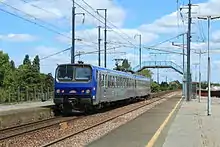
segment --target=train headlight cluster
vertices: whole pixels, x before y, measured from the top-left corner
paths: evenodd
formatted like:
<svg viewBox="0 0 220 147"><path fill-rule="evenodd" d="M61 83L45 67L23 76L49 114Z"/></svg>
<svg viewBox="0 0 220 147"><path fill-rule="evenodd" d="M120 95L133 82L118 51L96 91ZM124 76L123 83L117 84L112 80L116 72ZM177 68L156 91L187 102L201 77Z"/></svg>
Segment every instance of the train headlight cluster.
<svg viewBox="0 0 220 147"><path fill-rule="evenodd" d="M87 88L86 93L89 94L90 92L89 88L88 90Z"/></svg>
<svg viewBox="0 0 220 147"><path fill-rule="evenodd" d="M58 89L57 88L56 93L64 93L66 91Z"/></svg>
<svg viewBox="0 0 220 147"><path fill-rule="evenodd" d="M58 89L57 88L56 93L60 93L60 89Z"/></svg>

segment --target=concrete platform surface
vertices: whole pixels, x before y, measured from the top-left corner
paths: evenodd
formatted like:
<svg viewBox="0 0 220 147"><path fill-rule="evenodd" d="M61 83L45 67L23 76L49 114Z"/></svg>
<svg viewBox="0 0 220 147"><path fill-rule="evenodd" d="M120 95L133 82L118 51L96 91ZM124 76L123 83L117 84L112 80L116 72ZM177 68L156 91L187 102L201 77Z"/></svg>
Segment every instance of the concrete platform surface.
<svg viewBox="0 0 220 147"><path fill-rule="evenodd" d="M54 105L53 101L51 99L50 101L40 102L27 102L16 104L6 105L0 104L0 114L3 112L7 111L16 110L26 109L40 107L44 107Z"/></svg>
<svg viewBox="0 0 220 147"><path fill-rule="evenodd" d="M52 108L53 104L54 105L53 101L47 101L45 102L27 102L18 104L10 105L0 105L0 129L2 129L28 123L44 119L47 119L55 116L54 115Z"/></svg>
<svg viewBox="0 0 220 147"><path fill-rule="evenodd" d="M214 98L212 98L211 116L207 116L207 98L202 98L201 103L198 102L198 100L193 100L189 102L183 101L180 109L177 115L170 128L167 136L165 142L164 141L163 147L220 147L220 99Z"/></svg>
<svg viewBox="0 0 220 147"><path fill-rule="evenodd" d="M135 119L120 127L116 129L99 139L86 146L90 147L138 147L142 147L146 146L149 141L167 117L176 105L179 100L180 100L181 96L180 94L173 96L166 101L160 104L149 110Z"/></svg>

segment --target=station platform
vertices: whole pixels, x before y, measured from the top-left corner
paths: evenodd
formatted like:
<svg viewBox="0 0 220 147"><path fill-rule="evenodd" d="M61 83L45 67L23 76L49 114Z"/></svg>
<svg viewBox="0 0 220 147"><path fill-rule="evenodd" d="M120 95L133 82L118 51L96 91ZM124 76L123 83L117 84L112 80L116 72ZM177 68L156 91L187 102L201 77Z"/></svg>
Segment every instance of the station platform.
<svg viewBox="0 0 220 147"><path fill-rule="evenodd" d="M207 98L202 98L200 104L197 99L193 99L187 103L184 99L181 101L180 95L173 97L161 104L156 106L140 116L124 125L116 129L99 139L87 145L89 147L108 147L112 146L116 147L120 147L124 146L129 147L220 147L220 126L219 128L220 120L220 99L216 98L212 98L212 115L207 117Z"/></svg>
<svg viewBox="0 0 220 147"><path fill-rule="evenodd" d="M181 100L181 94L177 94L162 103L157 105L153 108L149 110L133 120L121 126L109 133L97 140L87 145L87 147L113 147L111 146L118 147L142 147L146 146L148 142L149 142L163 122L174 108L178 110L177 103L180 104ZM165 136L164 132L161 136Z"/></svg>
<svg viewBox="0 0 220 147"><path fill-rule="evenodd" d="M5 129L3 128L11 127L19 125L36 121L49 118L54 117L53 109L51 108L55 105L54 104L52 100L48 101L42 102L26 102L18 104L14 104L12 105L8 104L6 105L0 104L0 129Z"/></svg>
<svg viewBox="0 0 220 147"><path fill-rule="evenodd" d="M220 113L220 99L218 98L211 98L212 100L211 111L211 115L207 117L207 97L203 97L200 103L199 104L198 100L193 100L189 102L183 101L182 105L177 115L170 128L167 136L165 141L163 145L163 147L215 147L220 147Z"/></svg>
<svg viewBox="0 0 220 147"><path fill-rule="evenodd" d="M11 104L3 105L5 104L0 104L0 114L2 114L4 112L16 110L26 109L39 107L43 107L55 105L54 104L52 100L49 101L41 102L42 101L36 102L26 102L15 104Z"/></svg>

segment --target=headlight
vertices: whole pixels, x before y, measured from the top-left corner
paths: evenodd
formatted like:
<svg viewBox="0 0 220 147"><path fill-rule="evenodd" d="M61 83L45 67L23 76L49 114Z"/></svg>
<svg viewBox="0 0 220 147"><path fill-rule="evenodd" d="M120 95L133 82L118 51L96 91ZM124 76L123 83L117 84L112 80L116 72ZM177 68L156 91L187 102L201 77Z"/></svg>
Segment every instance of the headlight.
<svg viewBox="0 0 220 147"><path fill-rule="evenodd" d="M58 89L57 88L56 93L60 93L60 89Z"/></svg>
<svg viewBox="0 0 220 147"><path fill-rule="evenodd" d="M91 92L90 91L89 89L87 90L86 91L87 94Z"/></svg>

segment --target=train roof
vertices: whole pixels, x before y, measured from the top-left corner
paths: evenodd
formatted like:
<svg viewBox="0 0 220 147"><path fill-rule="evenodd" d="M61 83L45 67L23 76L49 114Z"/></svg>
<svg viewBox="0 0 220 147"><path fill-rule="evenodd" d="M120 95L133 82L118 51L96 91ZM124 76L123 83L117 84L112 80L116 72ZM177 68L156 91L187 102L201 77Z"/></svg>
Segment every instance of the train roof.
<svg viewBox="0 0 220 147"><path fill-rule="evenodd" d="M105 71L113 73L117 74L115 73L122 75L130 77L134 77L135 75L135 77L140 79L143 80L144 79L148 80L151 79L144 76L136 74L134 74L126 72L116 70L108 69L103 67L95 66L90 64L86 64L82 63L84 64L80 63L82 64L77 63L75 64L68 63L66 64L60 64L57 66L64 65L81 65L90 66L94 69L99 69L97 70Z"/></svg>

